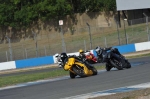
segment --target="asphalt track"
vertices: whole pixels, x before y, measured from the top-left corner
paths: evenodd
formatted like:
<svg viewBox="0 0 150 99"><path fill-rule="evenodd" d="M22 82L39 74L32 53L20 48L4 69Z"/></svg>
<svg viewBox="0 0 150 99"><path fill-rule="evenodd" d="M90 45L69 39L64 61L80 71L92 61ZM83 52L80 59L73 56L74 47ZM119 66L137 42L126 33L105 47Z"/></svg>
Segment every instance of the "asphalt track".
<svg viewBox="0 0 150 99"><path fill-rule="evenodd" d="M139 84L143 83L150 82L150 57L143 57L145 58L140 58L128 60L131 62L132 66L133 67L129 69L119 70L114 69L109 72L103 71L98 73L98 75L84 78L80 78L70 79L68 76L68 79L56 80L58 81L45 82L27 86L26 87L12 88L13 89L0 90L0 99L58 99L72 96L89 93L98 91L102 91L104 90L117 88L127 86Z"/></svg>

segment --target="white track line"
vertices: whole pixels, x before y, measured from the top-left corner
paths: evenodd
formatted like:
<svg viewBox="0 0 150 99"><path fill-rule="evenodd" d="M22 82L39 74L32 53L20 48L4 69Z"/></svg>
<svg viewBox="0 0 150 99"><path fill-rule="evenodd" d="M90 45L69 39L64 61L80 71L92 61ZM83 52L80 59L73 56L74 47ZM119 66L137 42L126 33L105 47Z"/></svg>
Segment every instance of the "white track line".
<svg viewBox="0 0 150 99"><path fill-rule="evenodd" d="M103 96L110 95L122 92L127 92L137 90L143 89L150 88L150 82L146 83L130 86L124 87L123 87L112 89L107 90L103 91L94 92L85 94L78 95L69 97L61 98L62 99L85 99L92 98L100 96Z"/></svg>

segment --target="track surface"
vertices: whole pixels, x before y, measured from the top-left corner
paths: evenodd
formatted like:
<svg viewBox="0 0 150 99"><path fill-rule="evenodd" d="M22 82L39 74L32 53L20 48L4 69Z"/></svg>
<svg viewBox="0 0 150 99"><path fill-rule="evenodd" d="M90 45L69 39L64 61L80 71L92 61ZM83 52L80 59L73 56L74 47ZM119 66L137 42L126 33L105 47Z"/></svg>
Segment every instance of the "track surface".
<svg viewBox="0 0 150 99"><path fill-rule="evenodd" d="M0 99L58 99L67 97L72 96L89 93L97 91L101 91L105 90L110 89L127 86L139 84L143 83L150 82L150 71L149 73L150 67L150 57L145 57L143 58L133 59L129 60L133 66L132 67L131 69L117 70L112 70L109 72L103 71L105 72L99 72L98 75L84 78L67 79L58 81L46 82L46 83L31 85L31 86L16 88L12 89L2 90L0 92Z"/></svg>

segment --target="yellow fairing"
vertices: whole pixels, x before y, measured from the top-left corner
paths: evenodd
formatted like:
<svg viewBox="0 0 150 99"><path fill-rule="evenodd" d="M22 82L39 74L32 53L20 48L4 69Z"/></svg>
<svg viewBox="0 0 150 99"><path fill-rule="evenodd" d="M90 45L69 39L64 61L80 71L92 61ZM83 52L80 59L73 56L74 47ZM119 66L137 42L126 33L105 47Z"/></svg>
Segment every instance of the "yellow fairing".
<svg viewBox="0 0 150 99"><path fill-rule="evenodd" d="M75 59L73 58L69 58L67 63L65 64L64 69L66 70L70 70L70 69L75 62Z"/></svg>
<svg viewBox="0 0 150 99"><path fill-rule="evenodd" d="M74 64L80 66L84 68L84 73L88 76L93 75L93 74L92 70L89 70L83 63L77 62L76 63L75 58L69 58L67 62L64 67L64 70L68 71L68 70L73 72L71 69L71 68Z"/></svg>
<svg viewBox="0 0 150 99"><path fill-rule="evenodd" d="M80 66L84 68L84 73L88 76L93 75L93 74L92 70L89 70L84 64L79 62L75 62L75 64Z"/></svg>

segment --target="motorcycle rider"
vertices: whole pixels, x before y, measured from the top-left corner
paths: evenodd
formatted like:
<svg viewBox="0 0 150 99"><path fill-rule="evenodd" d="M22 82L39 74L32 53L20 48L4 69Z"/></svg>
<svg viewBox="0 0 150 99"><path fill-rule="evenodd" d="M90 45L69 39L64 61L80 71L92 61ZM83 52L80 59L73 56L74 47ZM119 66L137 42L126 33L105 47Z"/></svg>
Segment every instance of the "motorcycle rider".
<svg viewBox="0 0 150 99"><path fill-rule="evenodd" d="M110 50L115 53L122 57L123 58L125 58L119 51L117 48L107 47L109 48L102 48L107 51ZM95 52L100 51L101 47L97 46L96 49L97 51Z"/></svg>
<svg viewBox="0 0 150 99"><path fill-rule="evenodd" d="M66 53L64 52L60 54L60 57L62 61L61 64L62 62L62 67L64 67L64 66L67 61L68 57Z"/></svg>
<svg viewBox="0 0 150 99"><path fill-rule="evenodd" d="M100 56L101 59L102 57L101 61L102 59L102 63L104 59L103 59L102 54L103 53L105 52L105 55L107 51L111 51L111 56L116 58L117 60L122 61L123 65L124 65L124 60L123 62L122 60L119 56L123 57L124 59L124 56L120 54L119 50L116 48L109 47L107 48L102 48L99 46L97 46L95 50L98 56Z"/></svg>
<svg viewBox="0 0 150 99"><path fill-rule="evenodd" d="M68 55L64 52L65 53L61 53L60 58L61 56L62 63L62 67L64 67L64 66L67 61L69 57L73 57L77 60L75 61L78 61L85 64L87 67L88 68L92 68L93 66L86 61L86 58L83 50L80 50L80 55L78 56L73 55L71 56L66 56Z"/></svg>
<svg viewBox="0 0 150 99"><path fill-rule="evenodd" d="M88 50L87 51L84 51L81 49L79 50L79 56L80 58L86 58L86 59L89 59L88 61L90 64L97 63L97 60L96 57L94 56L94 54L91 53L91 52ZM91 58L93 58L91 59ZM90 59L89 58L90 58Z"/></svg>
<svg viewBox="0 0 150 99"><path fill-rule="evenodd" d="M91 64L89 64L86 58L86 57L85 53L90 51L83 51L81 48L79 51L79 55L78 59L82 61L88 68L93 67Z"/></svg>
<svg viewBox="0 0 150 99"><path fill-rule="evenodd" d="M85 51L84 52L81 48L79 51L79 58L81 59L86 58Z"/></svg>
<svg viewBox="0 0 150 99"><path fill-rule="evenodd" d="M62 61L60 56L62 56L60 54L56 53L55 56L57 60L55 61L58 63L58 67L61 68L62 66Z"/></svg>
<svg viewBox="0 0 150 99"><path fill-rule="evenodd" d="M121 54L117 48L114 48L110 47L110 50L115 53L122 57L124 59L126 58Z"/></svg>

